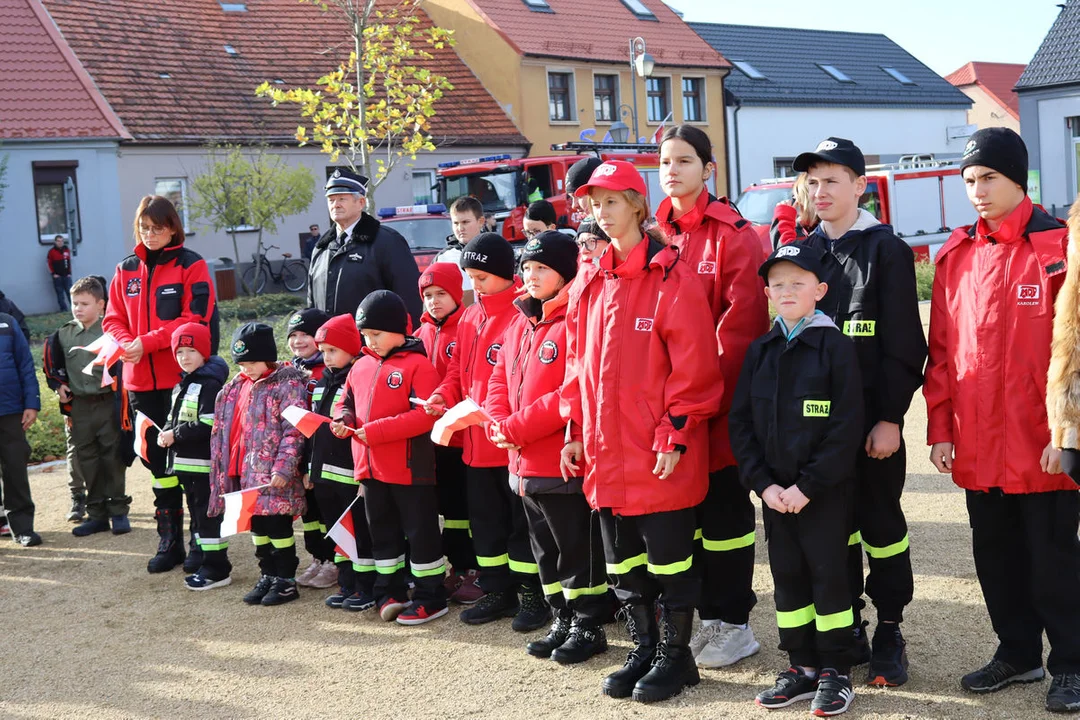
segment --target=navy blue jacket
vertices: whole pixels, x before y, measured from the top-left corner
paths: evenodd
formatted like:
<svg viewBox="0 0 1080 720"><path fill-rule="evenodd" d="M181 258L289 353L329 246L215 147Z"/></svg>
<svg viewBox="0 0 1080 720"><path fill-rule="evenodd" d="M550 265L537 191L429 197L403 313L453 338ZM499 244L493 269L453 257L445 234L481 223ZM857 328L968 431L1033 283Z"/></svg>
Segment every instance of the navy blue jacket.
<svg viewBox="0 0 1080 720"><path fill-rule="evenodd" d="M0 415L20 414L26 409L40 410L40 398L34 363L28 343L15 318L5 313L0 313Z"/></svg>

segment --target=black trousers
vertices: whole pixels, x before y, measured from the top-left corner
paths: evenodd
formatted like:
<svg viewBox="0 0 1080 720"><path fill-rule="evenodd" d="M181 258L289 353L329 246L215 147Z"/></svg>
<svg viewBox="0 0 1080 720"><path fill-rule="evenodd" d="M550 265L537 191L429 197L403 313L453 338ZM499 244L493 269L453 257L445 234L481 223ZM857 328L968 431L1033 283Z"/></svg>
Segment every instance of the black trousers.
<svg viewBox="0 0 1080 720"><path fill-rule="evenodd" d="M176 473L186 493L192 532L204 556L203 565L215 579L220 579L230 574L232 567L227 555L229 539L220 537L222 516L210 517L207 513L210 498L209 473Z"/></svg>
<svg viewBox="0 0 1080 720"><path fill-rule="evenodd" d="M2 470L3 502L13 537L31 533L34 527L35 506L32 499L27 470L27 465L31 450L22 427L22 413L0 415L0 470Z"/></svg>
<svg viewBox="0 0 1080 720"><path fill-rule="evenodd" d="M442 536L443 552L455 572L461 573L478 568L471 535L467 495L466 469L462 457L462 449L435 445L436 485L439 503L439 511L444 519Z"/></svg>
<svg viewBox="0 0 1080 720"><path fill-rule="evenodd" d="M667 609L688 610L697 606L700 592L700 579L693 567L696 527L696 508L634 516L615 516L609 507L599 511L607 574L619 601L624 604L645 604L651 606L658 598Z"/></svg>
<svg viewBox="0 0 1080 720"><path fill-rule="evenodd" d="M446 595L443 583L445 568L438 522L438 503L435 485L400 485L365 479L363 483L366 512L376 570L373 592L378 604L391 598L404 602L407 598L406 541L408 542L409 564L414 583L413 600L422 603L445 603Z"/></svg>
<svg viewBox="0 0 1080 720"><path fill-rule="evenodd" d="M321 514L321 524L329 530L342 516L351 503L356 500L350 511L359 563L354 563L346 555L338 553L334 541L327 539L332 548L332 558L339 571L338 582L343 594L350 595L357 592L369 594L373 592L375 580L375 562L366 514L364 497L357 497L359 485L326 480L314 480L314 491Z"/></svg>
<svg viewBox="0 0 1080 720"><path fill-rule="evenodd" d="M788 653L791 664L818 668L830 667L845 675L850 669L854 654L853 613L846 566L851 523L851 497L843 490L821 492L798 513L779 513L763 505L763 510L780 640L779 648Z"/></svg>
<svg viewBox="0 0 1080 720"><path fill-rule="evenodd" d="M1075 490L1024 494L1005 494L996 490L990 492L967 492L966 496L973 541L974 562L992 625L999 641L995 657L1022 670L1040 667L1042 663L1042 636L1044 629L1051 645L1047 666L1052 675L1080 672L1080 617L1076 610L1076 601L1080 594L1080 542L1077 538L1080 498Z"/></svg>
<svg viewBox="0 0 1080 720"><path fill-rule="evenodd" d="M305 550L316 560L320 562L334 561L334 542L326 537L329 526L323 521L316 492L312 489L305 490L306 510L301 517Z"/></svg>
<svg viewBox="0 0 1080 720"><path fill-rule="evenodd" d="M251 528L251 535L256 548L256 554L262 574L289 579L294 579L299 562L296 552L292 515L257 515L252 517Z"/></svg>
<svg viewBox="0 0 1080 720"><path fill-rule="evenodd" d="M509 475L506 467L482 468L467 467L469 521L478 565L481 571L479 583L485 593L514 590L517 584L540 590L539 570L534 558L522 501L509 487Z"/></svg>
<svg viewBox="0 0 1080 720"><path fill-rule="evenodd" d="M903 622L903 609L911 602L914 590L907 523L900 503L906 476L906 448L902 439L899 450L887 459L871 459L860 445L855 488L854 526L849 549L849 581L857 622L863 606L863 554L865 550L869 569L865 581L865 590L876 608L879 621Z"/></svg>
<svg viewBox="0 0 1080 720"><path fill-rule="evenodd" d="M610 610L607 594L607 586L599 519L591 510L582 494L545 493L526 496L522 498L529 529L529 536L538 567L541 586L549 604L558 613L565 610L580 618L601 622Z"/></svg>
<svg viewBox="0 0 1080 720"><path fill-rule="evenodd" d="M702 583L699 616L703 619L717 619L734 624L746 624L757 599L752 587L755 551L755 512L749 493L741 483L736 465L709 474L709 488L705 499L697 508L697 527L701 534L695 552L694 563L701 575Z"/></svg>

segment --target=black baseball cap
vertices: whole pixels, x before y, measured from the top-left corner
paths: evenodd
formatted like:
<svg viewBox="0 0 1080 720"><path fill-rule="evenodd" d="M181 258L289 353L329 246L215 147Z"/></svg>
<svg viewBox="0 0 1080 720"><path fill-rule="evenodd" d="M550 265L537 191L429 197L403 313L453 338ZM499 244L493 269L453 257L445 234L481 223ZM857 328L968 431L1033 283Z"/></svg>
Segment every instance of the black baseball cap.
<svg viewBox="0 0 1080 720"><path fill-rule="evenodd" d="M768 273L772 266L780 262L790 262L805 270L809 271L815 274L819 281L823 280L824 260L824 251L802 243L793 243L779 247L773 251L759 269L759 275L768 282Z"/></svg>
<svg viewBox="0 0 1080 720"><path fill-rule="evenodd" d="M858 176L866 175L866 165L863 153L851 140L834 137L829 137L818 144L814 151L802 153L796 157L792 165L793 169L797 172L806 172L812 165L823 162L841 165L848 167Z"/></svg>

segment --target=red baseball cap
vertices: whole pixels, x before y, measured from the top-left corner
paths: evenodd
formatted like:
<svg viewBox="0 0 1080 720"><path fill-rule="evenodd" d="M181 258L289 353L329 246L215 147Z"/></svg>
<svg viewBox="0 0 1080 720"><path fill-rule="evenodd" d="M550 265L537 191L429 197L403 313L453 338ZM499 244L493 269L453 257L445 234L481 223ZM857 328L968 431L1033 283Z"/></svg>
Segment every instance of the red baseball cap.
<svg viewBox="0 0 1080 720"><path fill-rule="evenodd" d="M627 161L609 160L598 166L593 172L588 182L578 188L574 194L579 197L588 194L590 188L599 187L614 191L633 190L647 196L647 189L644 179L633 164Z"/></svg>
<svg viewBox="0 0 1080 720"><path fill-rule="evenodd" d="M456 305L461 305L463 297L463 280L462 273L456 264L447 262L440 262L429 265L421 275L418 282L419 289L422 295L424 289L431 286L440 287L450 295Z"/></svg>

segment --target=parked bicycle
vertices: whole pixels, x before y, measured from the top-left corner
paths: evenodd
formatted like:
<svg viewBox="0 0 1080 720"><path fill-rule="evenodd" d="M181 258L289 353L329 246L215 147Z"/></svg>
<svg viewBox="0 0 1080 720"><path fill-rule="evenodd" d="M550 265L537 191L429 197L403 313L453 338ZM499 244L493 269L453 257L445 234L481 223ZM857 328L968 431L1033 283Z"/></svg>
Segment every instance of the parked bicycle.
<svg viewBox="0 0 1080 720"><path fill-rule="evenodd" d="M272 264L267 258L264 251L281 249L273 244L264 246L260 240L257 250L253 255L253 265L242 272L241 281L246 292L251 295L259 295L264 291L270 279L282 285L290 292L297 292L302 290L307 286L308 272L307 266L301 259L294 259L291 253L281 253L284 259L281 263L279 272L275 273Z"/></svg>

